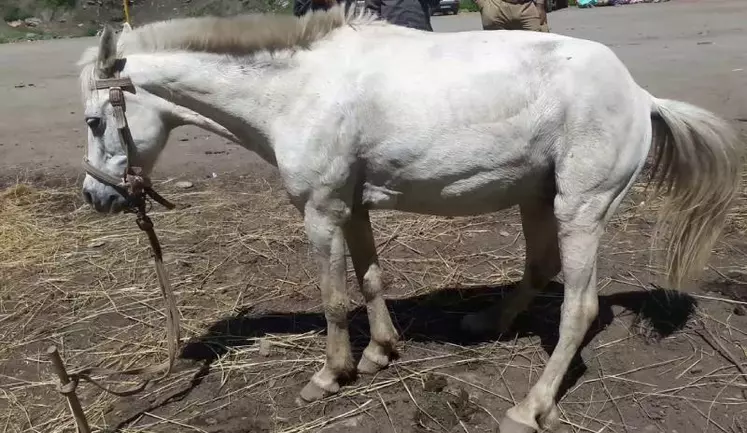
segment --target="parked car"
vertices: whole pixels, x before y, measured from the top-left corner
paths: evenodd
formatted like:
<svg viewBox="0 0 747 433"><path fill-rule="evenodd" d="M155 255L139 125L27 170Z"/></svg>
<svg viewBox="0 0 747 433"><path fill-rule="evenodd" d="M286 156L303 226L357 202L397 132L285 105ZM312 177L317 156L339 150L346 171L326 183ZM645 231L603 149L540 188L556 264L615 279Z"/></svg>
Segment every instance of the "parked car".
<svg viewBox="0 0 747 433"><path fill-rule="evenodd" d="M448 13L457 14L459 13L460 5L460 0L440 0L435 4L431 8L431 16L438 12L444 14Z"/></svg>

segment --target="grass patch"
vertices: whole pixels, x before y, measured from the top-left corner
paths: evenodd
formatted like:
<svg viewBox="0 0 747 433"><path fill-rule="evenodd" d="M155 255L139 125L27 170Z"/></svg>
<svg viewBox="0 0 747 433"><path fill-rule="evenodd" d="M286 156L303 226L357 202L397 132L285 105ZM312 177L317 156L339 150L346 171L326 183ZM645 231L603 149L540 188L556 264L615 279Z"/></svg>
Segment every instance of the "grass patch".
<svg viewBox="0 0 747 433"><path fill-rule="evenodd" d="M4 12L3 17L4 21L9 22L23 20L32 17L32 14L27 11L20 8L16 6L10 8Z"/></svg>
<svg viewBox="0 0 747 433"><path fill-rule="evenodd" d="M63 8L70 9L75 7L77 2L76 0L44 0L45 4L49 7L54 8Z"/></svg>
<svg viewBox="0 0 747 433"><path fill-rule="evenodd" d="M476 3L472 0L465 0L461 2L460 3L460 9L461 11L472 12L478 12L479 8Z"/></svg>
<svg viewBox="0 0 747 433"><path fill-rule="evenodd" d="M220 0L213 0L197 8L188 11L186 15L190 17L211 16L230 16L243 13L292 13L292 2L285 3L279 0L271 0L267 1L251 0L234 1Z"/></svg>
<svg viewBox="0 0 747 433"><path fill-rule="evenodd" d="M20 31L15 29L7 30L0 29L0 44L12 43L30 40L44 40L57 39L60 37L58 34L35 31L28 29L24 29L24 31Z"/></svg>
<svg viewBox="0 0 747 433"><path fill-rule="evenodd" d="M0 27L0 44L16 42L21 41L27 39L27 34L31 34L31 32L20 31L9 27L7 28Z"/></svg>

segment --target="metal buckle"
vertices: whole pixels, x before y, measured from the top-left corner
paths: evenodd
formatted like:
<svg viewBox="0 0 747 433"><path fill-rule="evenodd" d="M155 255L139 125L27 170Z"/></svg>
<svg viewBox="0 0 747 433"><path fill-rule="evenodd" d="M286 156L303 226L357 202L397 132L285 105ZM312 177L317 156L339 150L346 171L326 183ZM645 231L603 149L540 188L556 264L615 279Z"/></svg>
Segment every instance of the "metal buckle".
<svg viewBox="0 0 747 433"><path fill-rule="evenodd" d="M136 93L136 89L130 78L126 77L116 77L118 78L96 79L94 83L94 88L97 90L109 89L115 87L116 87L134 94Z"/></svg>

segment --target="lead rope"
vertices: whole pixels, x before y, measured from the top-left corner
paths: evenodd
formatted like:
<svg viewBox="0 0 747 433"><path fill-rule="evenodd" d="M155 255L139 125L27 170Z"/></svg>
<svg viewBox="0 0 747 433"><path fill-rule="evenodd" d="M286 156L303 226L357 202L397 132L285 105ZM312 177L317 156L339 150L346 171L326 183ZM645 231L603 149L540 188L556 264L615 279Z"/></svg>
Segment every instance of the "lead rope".
<svg viewBox="0 0 747 433"><path fill-rule="evenodd" d="M128 0L122 0L123 4L124 15L125 21L128 25L131 25L130 19L129 8Z"/></svg>
<svg viewBox="0 0 747 433"><path fill-rule="evenodd" d="M122 397L139 393L152 381L159 382L170 375L176 359L180 338L179 315L169 277L164 265L161 245L153 227L152 221L147 214L146 206L148 197L169 209L174 209L174 205L153 190L150 181L142 172L140 168L132 165L135 147L125 114L126 109L123 88L134 88L129 79L116 78L98 80L96 88L110 88L110 101L114 109L115 125L123 148L127 156L127 164L121 180L95 167L88 161L87 148L82 162L86 173L119 191L128 199L129 213L135 213L137 226L146 233L154 260L156 273L162 296L166 304L168 359L160 364L120 371L111 369L95 367L85 368L68 374L55 346L48 348L48 355L60 380L59 392L66 397L77 424L80 433L89 433L89 427L75 391L81 379L108 393ZM105 386L90 376L137 375L148 375L162 373L155 379L145 379L138 385L128 388L117 390Z"/></svg>
<svg viewBox="0 0 747 433"><path fill-rule="evenodd" d="M179 319L178 311L167 272L164 266L161 246L158 238L153 228L153 223L146 213L145 200L146 189L142 188L141 198L136 207L137 226L145 232L148 238L154 259L156 272L162 296L166 304L168 359L160 364L143 367L134 368L122 371L96 367L85 368L70 374L69 376L73 391L81 379L92 384L105 392L122 397L131 395L141 392L152 381L158 382L170 375L176 359L180 337ZM90 376L135 375L146 375L160 373L162 374L155 379L145 379L138 385L120 390L115 390L105 386ZM134 181L135 188L140 187Z"/></svg>
<svg viewBox="0 0 747 433"><path fill-rule="evenodd" d="M144 390L151 381L158 382L169 376L175 363L180 337L179 316L168 274L164 266L161 246L150 219L146 213L146 197L150 196L160 203L169 208L174 208L173 204L162 198L146 184L141 176L131 175L127 184L133 193L137 193L135 211L137 218L137 225L148 237L155 264L155 268L162 294L167 306L166 311L168 351L168 359L160 364L130 369L122 371L95 367L85 368L73 373L68 374L56 346L48 347L47 354L59 379L58 392L65 396L77 426L79 433L90 433L90 429L83 409L77 397L76 390L81 379L88 382L105 392L121 397L131 396ZM113 389L105 386L90 376L137 375L147 375L159 373L160 371L161 375L155 379L145 379L138 385L119 390Z"/></svg>
<svg viewBox="0 0 747 433"><path fill-rule="evenodd" d="M135 147L126 117L126 106L122 83L122 78L117 81L100 80L97 87L109 86L110 100L114 115L114 119L121 145L124 149L127 159L125 171L119 184L112 186L124 189L130 205L130 212L135 213L137 226L147 235L153 256L157 276L162 296L166 304L168 360L158 365L119 371L94 367L81 370L70 375L73 384L82 379L109 393L120 396L127 396L142 391L151 380L146 380L137 386L119 391L106 387L89 376L96 375L136 375L162 373L156 381L162 380L170 374L175 361L180 337L178 311L167 272L163 263L162 249L158 238L154 230L152 221L147 214L146 209L147 198L150 197L168 209L176 207L153 190L148 179L144 177L140 168L132 165ZM87 163L83 166L88 170L93 167ZM95 169L91 175L97 175L100 170ZM104 176L104 183L108 183Z"/></svg>

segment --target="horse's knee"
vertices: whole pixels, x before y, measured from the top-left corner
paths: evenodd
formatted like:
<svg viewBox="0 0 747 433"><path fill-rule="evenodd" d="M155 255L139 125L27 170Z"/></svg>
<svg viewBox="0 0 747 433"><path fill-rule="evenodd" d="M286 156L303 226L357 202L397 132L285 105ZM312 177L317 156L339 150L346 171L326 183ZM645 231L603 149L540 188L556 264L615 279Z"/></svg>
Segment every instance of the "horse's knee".
<svg viewBox="0 0 747 433"><path fill-rule="evenodd" d="M362 294L367 302L381 295L381 289L382 273L380 267L376 264L371 264L364 275L361 287Z"/></svg>
<svg viewBox="0 0 747 433"><path fill-rule="evenodd" d="M343 300L333 300L324 305L325 317L329 323L340 324L347 322L348 308L348 303Z"/></svg>

